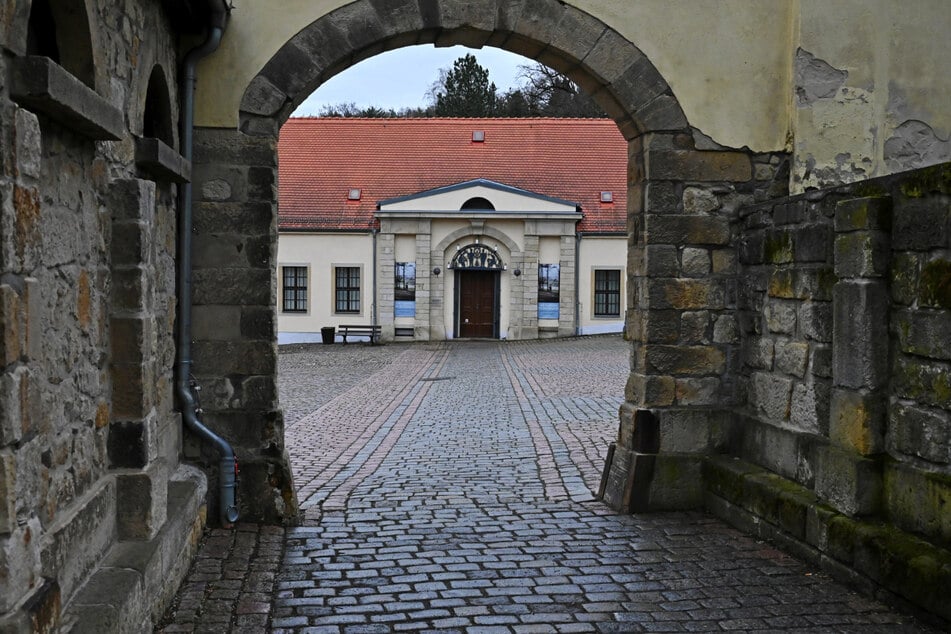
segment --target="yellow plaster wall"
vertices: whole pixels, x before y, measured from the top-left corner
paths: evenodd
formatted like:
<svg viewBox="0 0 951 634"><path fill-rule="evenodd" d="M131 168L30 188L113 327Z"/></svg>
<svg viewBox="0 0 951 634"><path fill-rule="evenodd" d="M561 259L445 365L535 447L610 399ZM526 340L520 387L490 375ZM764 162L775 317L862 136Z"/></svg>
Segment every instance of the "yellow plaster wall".
<svg viewBox="0 0 951 634"><path fill-rule="evenodd" d="M940 142L931 151L935 158L922 157L919 163L899 168L885 163L885 143L904 122L919 121L931 128L939 141L948 139L951 128L951 110L946 106L951 100L951 5L945 0L908 0L898 3L888 0L799 0L800 14L794 36L795 45L848 76L834 95L805 104L794 96L792 112L794 142L794 162L791 187L793 191L861 180L940 161Z"/></svg>
<svg viewBox="0 0 951 634"><path fill-rule="evenodd" d="M619 2L615 0L575 0L569 3L599 18L638 46L650 59L673 88L691 124L720 143L733 147L748 146L759 151L783 149L788 128L790 59L789 46L792 0L642 0ZM305 26L346 2L339 0L273 0L267 3L239 0L218 52L200 63L196 121L199 126L236 127L240 98L251 79L287 40Z"/></svg>
<svg viewBox="0 0 951 634"><path fill-rule="evenodd" d="M629 39L644 52L670 84L691 125L722 145L760 151L793 150L792 191L881 175L899 169L884 162L886 142L903 123L920 121L934 138L921 163L940 161L951 149L951 72L951 11L947 0L748 0L572 0L568 3L587 11ZM196 122L199 126L236 127L240 98L251 79L289 38L316 19L345 4L347 0L273 0L267 3L239 0L219 51L200 64ZM838 93L803 107L797 102L794 63L799 47L849 74Z"/></svg>

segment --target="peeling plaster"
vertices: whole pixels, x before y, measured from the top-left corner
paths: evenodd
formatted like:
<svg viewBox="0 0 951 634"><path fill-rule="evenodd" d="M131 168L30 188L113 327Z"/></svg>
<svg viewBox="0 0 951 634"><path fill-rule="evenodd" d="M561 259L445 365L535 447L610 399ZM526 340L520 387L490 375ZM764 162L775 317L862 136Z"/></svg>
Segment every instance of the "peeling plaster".
<svg viewBox="0 0 951 634"><path fill-rule="evenodd" d="M797 48L795 63L795 78L797 101L798 107L806 107L819 100L833 98L845 82L848 76L848 71L836 69L826 62L801 48Z"/></svg>
<svg viewBox="0 0 951 634"><path fill-rule="evenodd" d="M904 122L895 129L892 136L884 142L884 157L886 165L890 171L897 172L931 165L951 160L951 138L945 139L940 138L933 128L923 121L915 120L910 120Z"/></svg>

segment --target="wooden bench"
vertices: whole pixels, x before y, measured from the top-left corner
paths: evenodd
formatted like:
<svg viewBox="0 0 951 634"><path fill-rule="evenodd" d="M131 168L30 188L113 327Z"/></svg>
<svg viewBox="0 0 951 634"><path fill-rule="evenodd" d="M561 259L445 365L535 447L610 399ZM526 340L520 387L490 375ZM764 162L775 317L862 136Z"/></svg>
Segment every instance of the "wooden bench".
<svg viewBox="0 0 951 634"><path fill-rule="evenodd" d="M337 328L338 332L342 337L343 343L346 344L348 336L366 336L370 338L371 346L379 343L381 332L381 325L377 324L365 324L363 325L339 325Z"/></svg>

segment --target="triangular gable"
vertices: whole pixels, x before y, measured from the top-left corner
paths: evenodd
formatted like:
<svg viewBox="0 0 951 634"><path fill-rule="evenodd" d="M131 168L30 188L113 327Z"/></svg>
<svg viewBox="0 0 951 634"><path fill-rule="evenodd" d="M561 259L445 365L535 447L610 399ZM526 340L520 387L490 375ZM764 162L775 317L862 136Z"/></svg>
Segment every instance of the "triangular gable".
<svg viewBox="0 0 951 634"><path fill-rule="evenodd" d="M380 211L449 211L461 209L466 201L476 198L483 198L491 202L495 211L516 211L523 210L542 211L552 213L575 213L578 209L577 203L562 199L543 195L535 192L486 179L481 178L380 201L377 206Z"/></svg>

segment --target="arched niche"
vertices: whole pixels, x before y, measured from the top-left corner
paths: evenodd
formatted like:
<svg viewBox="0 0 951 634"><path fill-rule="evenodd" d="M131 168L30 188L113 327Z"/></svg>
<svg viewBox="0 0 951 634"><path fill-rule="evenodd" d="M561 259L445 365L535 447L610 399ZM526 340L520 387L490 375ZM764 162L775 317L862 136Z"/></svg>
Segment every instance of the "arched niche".
<svg viewBox="0 0 951 634"><path fill-rule="evenodd" d="M143 111L142 130L142 136L150 138L156 138L170 147L175 147L175 130L172 115L172 105L167 80L163 68L159 65L155 65L152 70L147 87Z"/></svg>
<svg viewBox="0 0 951 634"><path fill-rule="evenodd" d="M27 54L48 57L90 88L95 90L96 78L92 41L87 11L85 2L73 0L32 0L27 27L25 50Z"/></svg>

